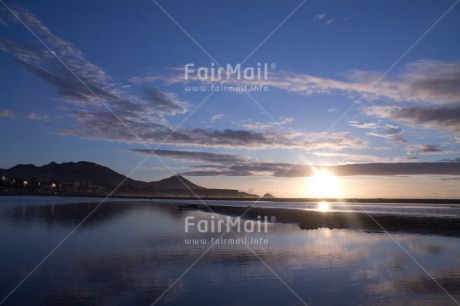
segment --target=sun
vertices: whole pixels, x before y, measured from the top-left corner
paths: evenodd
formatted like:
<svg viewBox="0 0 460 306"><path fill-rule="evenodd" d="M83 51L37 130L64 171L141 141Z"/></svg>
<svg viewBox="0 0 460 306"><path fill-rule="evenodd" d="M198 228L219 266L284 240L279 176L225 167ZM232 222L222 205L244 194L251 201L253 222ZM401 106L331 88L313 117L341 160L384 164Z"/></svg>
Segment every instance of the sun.
<svg viewBox="0 0 460 306"><path fill-rule="evenodd" d="M309 197L318 198L340 198L341 193L340 190L340 186L338 178L331 173L327 171L321 170L316 170L314 176L308 178L308 193Z"/></svg>

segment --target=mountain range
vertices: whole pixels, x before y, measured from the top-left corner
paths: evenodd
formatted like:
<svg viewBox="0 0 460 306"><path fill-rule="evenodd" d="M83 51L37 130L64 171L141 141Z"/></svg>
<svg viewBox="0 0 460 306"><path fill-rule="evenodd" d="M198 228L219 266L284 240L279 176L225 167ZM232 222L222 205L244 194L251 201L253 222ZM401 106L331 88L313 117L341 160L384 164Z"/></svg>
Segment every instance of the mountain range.
<svg viewBox="0 0 460 306"><path fill-rule="evenodd" d="M226 198L258 198L256 194L251 194L232 189L211 189L196 185L185 178L177 175L158 181L147 182L135 180L127 177L107 167L91 162L82 161L78 162L65 162L60 164L53 162L43 166L36 166L32 164L19 164L9 169L0 169L0 175L5 177L10 180L17 179L28 180L35 178L42 182L57 182L71 184L79 184L83 183L98 186L106 193L118 186L114 196L172 197L181 197Z"/></svg>

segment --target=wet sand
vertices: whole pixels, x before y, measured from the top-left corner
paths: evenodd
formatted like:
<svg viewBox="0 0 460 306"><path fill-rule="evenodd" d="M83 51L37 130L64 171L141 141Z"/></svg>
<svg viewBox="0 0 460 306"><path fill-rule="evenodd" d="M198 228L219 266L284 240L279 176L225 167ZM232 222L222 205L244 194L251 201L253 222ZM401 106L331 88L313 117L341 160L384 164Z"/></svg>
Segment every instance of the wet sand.
<svg viewBox="0 0 460 306"><path fill-rule="evenodd" d="M322 228L339 229L343 228L374 232L400 232L426 234L430 234L460 237L460 221L458 218L438 217L427 217L407 215L401 215L381 214L361 212L335 212L331 211L325 212L294 209L266 208L231 207L227 206L213 205L206 206L202 205L188 204L190 205L180 205L178 209L190 209L217 213L234 217L241 216L244 218L256 219L260 216L267 216L269 220L275 220L275 222L296 223L301 229L306 230Z"/></svg>

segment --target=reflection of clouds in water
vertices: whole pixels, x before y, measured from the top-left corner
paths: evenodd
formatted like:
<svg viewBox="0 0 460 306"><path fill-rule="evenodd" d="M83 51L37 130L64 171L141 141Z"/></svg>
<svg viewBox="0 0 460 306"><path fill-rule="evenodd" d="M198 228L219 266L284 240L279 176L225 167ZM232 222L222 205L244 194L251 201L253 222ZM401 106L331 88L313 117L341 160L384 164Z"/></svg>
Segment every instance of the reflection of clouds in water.
<svg viewBox="0 0 460 306"><path fill-rule="evenodd" d="M368 289L370 294L386 297L385 301L387 305L397 304L401 306L401 300L398 296L410 296L414 305L454 305L453 301L437 284L422 272L417 274L404 277L394 278L390 280L386 280L375 283L369 285ZM448 271L442 272L432 275L440 285L444 287L451 296L458 301L460 298L460 276L458 272L460 268L458 265L453 271Z"/></svg>
<svg viewBox="0 0 460 306"><path fill-rule="evenodd" d="M192 263L207 249L206 245L184 245L184 238L218 237L214 234L184 233L184 217L191 214L201 219L209 219L211 214L194 211L180 211L170 206L140 203L124 205L111 203L96 214L92 223L85 230L79 231L51 257L44 267L36 272L30 284L44 290L36 294L46 295L46 304L63 304L71 302L91 304L151 304ZM300 230L297 224L269 224L269 232L262 235L269 240L268 245L251 245L252 249L287 283L310 304L407 304L406 292L411 292L410 300L431 301L425 292L437 294L436 288L386 234L336 229ZM297 303L295 299L259 260L245 246L221 245L213 248L168 294L162 302L166 304L183 303L205 303L218 301L228 305L237 303L280 304ZM460 288L460 268L454 259L460 257L460 240L454 238L407 234L391 235L451 289ZM44 209L20 210L0 216L11 221L12 229L18 224L53 225L52 230L61 232L78 217L93 206L70 206L55 208L52 215L49 207ZM260 234L239 233L240 237L257 238ZM29 270L16 267L15 273ZM230 233L223 238L237 238ZM31 227L26 234L35 235Z"/></svg>
<svg viewBox="0 0 460 306"><path fill-rule="evenodd" d="M73 227L91 212L97 206L99 202L94 203L83 203L75 204L53 205L30 206L12 207L7 208L1 211L0 218L13 223L23 226L35 222L41 222L51 226ZM136 202L132 203L116 202L112 203L108 202L102 204L86 222L82 224L82 230L86 227L91 227L98 224L111 221L119 216L126 216L127 212L134 212L143 209L154 209L156 213L160 213L170 218L179 218L184 214L171 205L159 204L148 202ZM157 222L163 221L158 218Z"/></svg>
<svg viewBox="0 0 460 306"><path fill-rule="evenodd" d="M428 254L437 254L442 252L443 251L443 247L438 245L429 245L425 247L425 249Z"/></svg>
<svg viewBox="0 0 460 306"><path fill-rule="evenodd" d="M453 302L435 282L416 265L402 250L382 248L381 258L372 255L373 265L363 265L352 275L356 282L367 281L368 293L372 296L378 296L382 298L374 305L397 305L406 304L401 302L401 297L406 297L410 292L411 303L426 305L440 305ZM421 263L446 290L458 299L460 295L460 267L458 260L460 255L459 240L454 238L413 235L400 235L395 238L417 261ZM451 250L445 253L446 248ZM420 299L420 295L425 296Z"/></svg>

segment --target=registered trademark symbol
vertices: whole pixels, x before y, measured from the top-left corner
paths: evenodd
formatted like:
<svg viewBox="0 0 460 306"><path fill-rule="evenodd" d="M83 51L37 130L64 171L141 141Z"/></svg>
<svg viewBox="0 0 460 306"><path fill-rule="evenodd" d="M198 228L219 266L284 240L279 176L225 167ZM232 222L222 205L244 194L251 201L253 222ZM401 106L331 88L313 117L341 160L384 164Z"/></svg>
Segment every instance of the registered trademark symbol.
<svg viewBox="0 0 460 306"><path fill-rule="evenodd" d="M275 216L271 216L270 219L271 222L275 222L276 221L276 217Z"/></svg>
<svg viewBox="0 0 460 306"><path fill-rule="evenodd" d="M275 63L271 63L270 66L271 69L276 69L276 64Z"/></svg>

